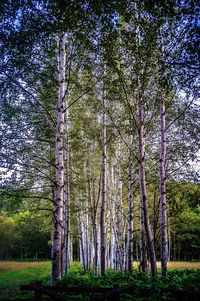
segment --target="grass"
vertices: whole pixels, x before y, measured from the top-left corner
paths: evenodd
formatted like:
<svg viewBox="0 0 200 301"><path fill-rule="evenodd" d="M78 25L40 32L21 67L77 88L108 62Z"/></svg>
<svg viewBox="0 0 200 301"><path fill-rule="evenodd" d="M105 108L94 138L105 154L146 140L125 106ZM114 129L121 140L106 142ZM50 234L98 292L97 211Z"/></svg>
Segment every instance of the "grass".
<svg viewBox="0 0 200 301"><path fill-rule="evenodd" d="M179 269L200 269L200 262L186 262L178 261L176 262L170 262L168 263L168 267L170 270ZM160 267L160 261L158 264L158 267Z"/></svg>
<svg viewBox="0 0 200 301"><path fill-rule="evenodd" d="M50 262L23 262L3 261L1 262L0 263L0 287L4 287L3 288L12 286L13 287L19 286L22 284L27 284L36 281L43 281L44 283L48 283L50 276Z"/></svg>
<svg viewBox="0 0 200 301"><path fill-rule="evenodd" d="M0 288L13 287L19 286L22 284L27 284L36 281L43 281L44 284L48 284L50 277L50 262L44 261L46 262L29 262L7 261L0 261ZM169 262L168 266L170 271L175 269L179 270L190 269L200 269L200 262L180 262ZM75 262L73 266L70 274L76 274L78 269L79 263ZM158 262L158 268L160 268L160 262ZM135 263L134 267L137 268L137 263Z"/></svg>
<svg viewBox="0 0 200 301"><path fill-rule="evenodd" d="M194 262L178 261L172 261L168 263L168 269L170 270L179 269L177 270L184 269L200 269L200 262ZM134 263L134 268L138 269L139 263L135 262ZM157 266L159 270L161 266L160 262L157 262Z"/></svg>
<svg viewBox="0 0 200 301"><path fill-rule="evenodd" d="M29 284L36 281L43 281L43 285L44 284L48 285L50 281L50 262L31 262L9 261L0 261L0 300L4 300L7 299L11 300L20 299L26 299L31 300L33 293L31 292L20 291L19 286L23 284Z"/></svg>
<svg viewBox="0 0 200 301"><path fill-rule="evenodd" d="M169 275L165 282L162 282L159 278L154 289L152 286L152 282L150 277L137 272L137 264L135 263L135 268L133 274L122 274L109 270L108 271L105 277L95 276L91 272L85 273L78 262L74 262L68 276L63 279L62 282L72 286L81 285L81 286L102 287L112 287L114 284L122 286L130 283L135 287L138 294L145 289L150 290L154 295L154 299L157 300L155 295L160 289L172 290L179 289L183 290L186 287L193 287L198 281L200 284L200 262L169 262ZM31 296L30 292L19 292L19 286L22 284L29 284L36 281L42 281L44 285L49 285L50 277L50 262L30 262L8 261L0 261L0 300L5 297L13 298L17 297L26 298ZM160 263L158 261L158 268L160 267ZM136 295L134 300L137 300ZM143 300L138 297L138 300ZM84 300L83 298L78 300Z"/></svg>

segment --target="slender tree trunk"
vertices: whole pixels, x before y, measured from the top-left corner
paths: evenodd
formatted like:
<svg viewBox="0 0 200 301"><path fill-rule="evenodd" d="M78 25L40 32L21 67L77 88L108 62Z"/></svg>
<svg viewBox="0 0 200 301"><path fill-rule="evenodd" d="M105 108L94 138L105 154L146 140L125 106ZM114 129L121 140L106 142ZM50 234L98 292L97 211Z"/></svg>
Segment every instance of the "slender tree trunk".
<svg viewBox="0 0 200 301"><path fill-rule="evenodd" d="M156 258L154 244L153 237L150 225L149 217L148 212L148 204L146 186L145 164L145 137L144 116L144 109L140 98L139 100L139 126L140 124L139 131L139 141L140 163L140 177L141 199L141 204L142 214L144 218L144 224L146 236L147 247L148 249L151 268L152 277L155 277L157 273Z"/></svg>
<svg viewBox="0 0 200 301"><path fill-rule="evenodd" d="M94 266L93 270L95 275L97 274L98 264L98 236L97 227L96 216L94 221L93 228L93 236L94 252L94 260L93 262Z"/></svg>
<svg viewBox="0 0 200 301"><path fill-rule="evenodd" d="M136 259L136 263L140 262L139 261L139 249L138 251L139 247L138 238L137 228L135 232L136 238L135 249Z"/></svg>
<svg viewBox="0 0 200 301"><path fill-rule="evenodd" d="M128 189L128 239L127 243L128 247L127 262L127 268L128 272L131 272L133 268L133 193L132 188L133 190L132 183L132 169L131 158L131 154L129 157L129 170Z"/></svg>
<svg viewBox="0 0 200 301"><path fill-rule="evenodd" d="M115 202L115 179L114 172L114 168L112 165L112 174L111 178L112 180L112 203L111 207L112 213L111 219L112 225L112 237L111 241L112 249L112 269L116 269L116 255L117 247L116 249L117 243L117 241L115 235L115 226L114 224L116 216L116 212L115 207L116 207Z"/></svg>
<svg viewBox="0 0 200 301"><path fill-rule="evenodd" d="M102 173L102 169L101 167L100 172L98 184L98 191L96 196L95 181L95 165L94 160L93 160L92 165L93 165L92 172L92 193L90 190L91 197L90 197L91 217L92 227L92 231L93 255L93 271L96 276L98 270L99 250L98 230L98 223L97 219L99 207L99 203L101 195ZM93 158L94 158L95 153L94 150L94 143L93 145Z"/></svg>
<svg viewBox="0 0 200 301"><path fill-rule="evenodd" d="M115 184L114 169L113 164L111 168L110 181L110 204L109 208L110 212L111 233L111 244L110 257L111 269L115 269L116 267L116 255L117 247L116 249L117 244L116 233L116 225L115 221L116 217L116 213L115 206L116 208L115 191Z"/></svg>
<svg viewBox="0 0 200 301"><path fill-rule="evenodd" d="M167 223L168 227L167 226L168 230L168 261L172 260L171 259L171 255L172 243L171 237L170 226L170 220L168 216L168 223L167 221L168 225Z"/></svg>
<svg viewBox="0 0 200 301"><path fill-rule="evenodd" d="M161 271L162 277L165 277L167 272L168 252L168 247L167 228L167 211L166 190L166 174L165 170L166 154L166 146L167 148L166 139L166 132L165 111L165 102L163 97L161 97L160 108L160 132L161 136L160 157L160 209L160 222L161 244Z"/></svg>
<svg viewBox="0 0 200 301"><path fill-rule="evenodd" d="M120 271L123 272L124 262L123 263L124 257L124 220L122 202L122 182L120 168L119 161L118 163L118 171L117 190L118 192L117 199L118 197L117 202L118 220L118 233L119 251L119 261Z"/></svg>
<svg viewBox="0 0 200 301"><path fill-rule="evenodd" d="M81 261L84 271L87 271L86 266L85 250L84 241L84 231L82 223L80 216L78 218L78 230L80 242L80 257Z"/></svg>
<svg viewBox="0 0 200 301"><path fill-rule="evenodd" d="M71 260L70 255L71 257L70 246L71 241L70 238L70 187L69 182L70 174L69 176L70 170L70 150L69 131L69 110L67 109L66 112L65 128L66 146L65 160L65 164L66 180L65 178L66 184L65 182L66 187L65 194L66 200L65 198L66 214L66 264L64 268L65 268L65 274L67 274L69 269ZM65 103L65 104L66 109L68 105L68 104L67 100Z"/></svg>
<svg viewBox="0 0 200 301"><path fill-rule="evenodd" d="M88 251L88 264L90 268L92 262L93 260L93 271L95 275L97 274L98 266L98 242L97 213L101 190L101 172L100 170L99 186L97 195L96 196L95 181L95 146L93 142L92 149L92 159L91 157L90 150L86 141L86 147L88 150L88 156L85 162L85 175L87 183L87 187L88 207L88 213L90 212L89 216L92 227L90 229L88 221L88 236L89 240Z"/></svg>
<svg viewBox="0 0 200 301"><path fill-rule="evenodd" d="M84 223L83 221L84 229L84 243L85 259L86 271L88 271L90 267L89 264L89 233L89 224L88 219L89 221L88 212L88 196L86 192L85 191L84 202Z"/></svg>
<svg viewBox="0 0 200 301"><path fill-rule="evenodd" d="M104 275L106 270L106 234L105 219L106 199L106 118L105 103L104 92L103 90L102 101L102 113L103 111L102 118L102 176L101 197L101 202L100 223L100 242L101 262L101 274Z"/></svg>
<svg viewBox="0 0 200 301"><path fill-rule="evenodd" d="M111 221L110 210L107 210L106 219L107 223L106 224L106 235L107 245L106 256L107 268L110 268L111 264L111 230L112 226L111 225ZM107 205L108 209L110 205L110 197L108 194L107 202L108 206Z"/></svg>
<svg viewBox="0 0 200 301"><path fill-rule="evenodd" d="M56 142L55 140L56 148L56 173L55 190L54 213L54 217L53 224L54 228L53 232L52 253L52 277L51 282L53 286L61 279L62 275L62 242L63 220L63 203L64 181L64 164L63 160L64 154L64 128L65 114L64 110L65 106L65 67L66 61L65 44L66 36L67 35L63 34L59 41L58 70L58 78L59 82L58 95L57 111L56 126Z"/></svg>
<svg viewBox="0 0 200 301"><path fill-rule="evenodd" d="M66 111L65 129L64 146L64 167L65 165L64 174L65 177L64 182L64 238L63 249L64 247L63 254L63 275L67 275L70 263L70 203L69 182L69 147L68 118L68 111ZM65 102L65 107L67 107L67 102Z"/></svg>
<svg viewBox="0 0 200 301"><path fill-rule="evenodd" d="M75 204L77 211L77 218L78 232L80 248L80 260L84 269L84 271L87 271L87 263L86 246L86 237L85 230L86 232L85 225L85 208L83 208L83 206L82 201L80 197L79 198L76 192L75 195Z"/></svg>
<svg viewBox="0 0 200 301"><path fill-rule="evenodd" d="M99 255L98 257L99 251L98 234L97 216L97 213L99 202L101 190L101 180L102 174L100 170L99 186L98 191L97 202L94 201L95 200L94 191L94 186L93 189L93 198L94 203L93 210L93 238L94 254L94 258L93 263L94 267L93 270L95 275L97 274L98 268L98 261Z"/></svg>
<svg viewBox="0 0 200 301"><path fill-rule="evenodd" d="M97 202L96 200L95 202L95 185L93 181L93 191L92 196L93 194L93 235L94 253L94 258L93 263L94 267L93 270L95 275L97 274L98 268L98 252L99 248L98 235L97 216L99 205L100 196L101 190L101 179L102 173L100 169L99 183L98 188ZM93 169L93 171L93 176L95 173Z"/></svg>
<svg viewBox="0 0 200 301"><path fill-rule="evenodd" d="M116 242L116 266L118 271L121 271L121 254L120 250L121 244L121 220L120 215L121 205L120 207L121 199L121 183L119 165L117 161L117 166L116 171L117 169L116 175L117 173L116 186L116 193L117 191L116 200L116 219L115 223L116 235L115 234Z"/></svg>
<svg viewBox="0 0 200 301"><path fill-rule="evenodd" d="M146 273L148 268L147 265L147 254L146 237L144 221L144 216L142 208L140 210L140 266L139 270L143 272L144 273Z"/></svg>
<svg viewBox="0 0 200 301"><path fill-rule="evenodd" d="M156 258L153 238L152 231L150 225L148 210L148 203L146 187L145 163L145 140L144 107L144 97L142 87L141 78L144 77L143 73L144 69L138 70L137 79L137 88L138 90L137 97L139 113L139 129L138 127L139 133L139 152L140 168L139 166L140 172L140 179L141 201L141 235L143 235L143 225L145 231L146 237L146 241L150 260L152 277L155 277L157 273ZM136 27L136 34L138 41L137 48L139 55L138 59L138 63L142 66L141 61L140 51L139 47L141 43L140 28L138 24ZM138 9L137 3L135 2L136 19L139 21L140 13L141 13Z"/></svg>

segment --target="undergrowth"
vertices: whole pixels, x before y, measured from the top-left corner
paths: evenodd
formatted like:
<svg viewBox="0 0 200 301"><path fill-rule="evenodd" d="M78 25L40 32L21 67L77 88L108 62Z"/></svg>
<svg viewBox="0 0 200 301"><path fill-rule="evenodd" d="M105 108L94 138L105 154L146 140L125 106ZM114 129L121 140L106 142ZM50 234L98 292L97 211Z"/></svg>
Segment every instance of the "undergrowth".
<svg viewBox="0 0 200 301"><path fill-rule="evenodd" d="M130 285L134 288L131 293L123 294L121 296L121 300L157 300L161 301L168 300L200 300L200 270L170 270L166 278L162 279L159 272L156 279L152 280L150 274L139 273L136 269L131 273L120 273L109 269L104 276L97 275L93 275L92 271L86 272L85 273L79 263L74 263L68 275L62 279L61 283L72 287L77 286L96 288L98 287L111 288L120 286ZM89 296L77 296L74 300L88 300Z"/></svg>
<svg viewBox="0 0 200 301"><path fill-rule="evenodd" d="M187 300L191 301L196 300L200 301L200 269L170 269L166 278L162 279L160 275L160 269L156 279L152 280L150 274L139 273L137 269L133 269L133 273L120 273L109 269L104 276L97 275L93 275L93 271L85 272L79 262L74 262L71 267L68 275L63 278L60 284L64 284L68 286L75 287L107 288L119 287L129 285L133 287L132 291L121 295L121 300L134 301L142 301L146 300L157 301L166 301L179 300L183 301ZM9 300L29 298L27 300L32 300L33 293L23 291L19 292L19 285L31 283L39 280L43 280L43 285L49 285L50 275L50 263L27 263L21 264L10 262L12 263L5 263L1 262L0 281L0 300L2 300L9 295ZM86 301L90 299L91 295L90 293L69 294L68 296L75 301Z"/></svg>

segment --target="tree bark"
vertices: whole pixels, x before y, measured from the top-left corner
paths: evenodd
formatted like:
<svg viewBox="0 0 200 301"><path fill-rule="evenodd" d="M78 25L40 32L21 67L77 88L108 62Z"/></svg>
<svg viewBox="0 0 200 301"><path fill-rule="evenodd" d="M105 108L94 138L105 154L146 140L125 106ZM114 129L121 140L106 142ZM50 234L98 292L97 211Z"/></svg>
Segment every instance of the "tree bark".
<svg viewBox="0 0 200 301"><path fill-rule="evenodd" d="M163 97L161 97L160 106L160 129L161 141L160 148L160 222L161 244L161 271L162 277L165 277L167 273L168 252L167 221L167 209L166 190L166 173L165 169L166 155L166 149L167 145L166 138L167 140L166 134L165 109L165 102Z"/></svg>
<svg viewBox="0 0 200 301"><path fill-rule="evenodd" d="M139 136L139 157L140 167L139 165L140 173L140 179L141 201L141 234L144 238L144 231L145 229L146 240L149 256L151 268L152 277L155 277L157 273L156 258L154 244L153 237L150 225L148 210L148 203L146 187L145 161L145 125L144 102L145 104L143 85L141 79L144 81L144 73L143 75L144 69L138 70L137 77L137 90L138 116L138 120L139 128L138 126ZM139 55L137 59L140 66L142 66L141 61L140 51L139 47L141 43L140 29L139 24L139 15L140 13L137 6L137 3L135 2L136 19L138 20L138 25L136 25L136 35L138 40L137 49Z"/></svg>
<svg viewBox="0 0 200 301"><path fill-rule="evenodd" d="M119 271L123 272L125 268L125 224L123 212L122 195L122 185L123 185L121 176L120 165L120 159L119 155L120 153L120 149L119 149L116 155L117 159L117 169L116 167L117 175L117 189L116 208L116 229L117 233L116 237L117 241L117 267Z"/></svg>
<svg viewBox="0 0 200 301"><path fill-rule="evenodd" d="M101 196L101 202L100 223L100 242L101 262L101 275L104 275L106 270L106 234L105 219L106 199L106 118L105 103L104 92L103 90L102 101L102 175Z"/></svg>
<svg viewBox="0 0 200 301"><path fill-rule="evenodd" d="M112 269L116 269L116 256L117 248L116 221L116 198L115 194L116 190L115 184L114 167L112 163L110 174L109 176L110 182L109 180L110 194L109 210L110 212L110 225L111 229L110 246L110 268Z"/></svg>
<svg viewBox="0 0 200 301"><path fill-rule="evenodd" d="M63 275L67 275L70 264L70 201L69 180L69 127L68 122L69 124L68 115L68 110L66 110L65 118L64 139L64 241L63 246L64 250L63 251ZM65 97L65 109L68 105L66 98L67 100L67 97Z"/></svg>
<svg viewBox="0 0 200 301"><path fill-rule="evenodd" d="M131 159L131 155L130 153L129 160L129 170L128 189L128 239L127 243L128 247L127 262L127 268L128 272L131 272L133 268L133 190L132 183L132 168Z"/></svg>
<svg viewBox="0 0 200 301"><path fill-rule="evenodd" d="M146 237L144 221L144 216L142 208L140 208L140 263L139 270L143 272L144 273L146 273L148 269L147 264L147 254Z"/></svg>
<svg viewBox="0 0 200 301"><path fill-rule="evenodd" d="M62 34L59 40L58 53L58 79L59 83L58 92L57 113L56 124L56 137L55 141L56 157L56 169L55 192L54 210L53 223L53 227L52 256L52 273L51 284L54 285L61 279L62 275L62 245L63 217L63 205L64 183L64 159L63 161L64 153L64 131L65 111L64 113L65 105L65 69L66 59L65 46L66 34Z"/></svg>
<svg viewBox="0 0 200 301"><path fill-rule="evenodd" d="M143 106L142 101L143 100L139 99L139 137L140 169L140 177L141 199L141 205L142 215L144 219L144 225L146 236L147 247L148 249L151 268L152 277L155 277L157 273L156 258L154 244L153 237L150 225L148 210L148 203L146 187L145 163L145 136L144 115L144 110Z"/></svg>

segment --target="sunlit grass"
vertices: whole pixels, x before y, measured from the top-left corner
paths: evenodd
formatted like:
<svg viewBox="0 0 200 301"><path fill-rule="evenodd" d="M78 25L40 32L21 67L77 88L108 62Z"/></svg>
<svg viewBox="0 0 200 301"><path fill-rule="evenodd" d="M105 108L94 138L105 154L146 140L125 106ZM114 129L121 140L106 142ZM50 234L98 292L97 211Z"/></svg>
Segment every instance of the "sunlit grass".
<svg viewBox="0 0 200 301"><path fill-rule="evenodd" d="M176 269L180 270L178 269L200 269L200 262L195 262L179 261L171 261L169 262L168 263L168 269L172 270ZM134 268L138 270L139 264L138 262L134 262ZM161 268L161 264L159 260L157 263L158 270L159 269Z"/></svg>
<svg viewBox="0 0 200 301"><path fill-rule="evenodd" d="M30 283L36 281L43 281L47 283L50 277L50 262L19 262L9 261L7 262L0 262L0 287L3 287L18 286L22 284Z"/></svg>
<svg viewBox="0 0 200 301"><path fill-rule="evenodd" d="M30 283L36 281L43 281L43 283L48 284L50 277L50 262L28 262L6 261L0 261L0 287L10 287L19 286L22 284ZM192 262L176 261L172 262L171 260L168 265L169 270L179 269L177 270L186 269L200 269L200 262ZM134 262L134 268L137 269L138 267L138 262ZM159 269L160 267L160 262L156 262ZM76 267L77 263L74 263L74 267Z"/></svg>
<svg viewBox="0 0 200 301"><path fill-rule="evenodd" d="M172 262L168 262L168 268L171 269L200 269L200 262L194 262L178 261L170 261ZM158 267L160 267L160 262L158 262Z"/></svg>
<svg viewBox="0 0 200 301"><path fill-rule="evenodd" d="M50 262L28 262L6 261L0 261L0 300L4 300L4 297L11 299L17 296L19 299L27 298L31 300L33 293L19 290L19 286L22 284L29 284L36 281L42 281L44 285L49 285L50 281ZM77 285L97 287L99 286L108 287L112 287L114 282L112 281L117 281L117 284L126 285L130 280L128 275L124 274L119 275L109 269L105 279L101 277L93 276L92 271L89 273L84 273L83 269L81 266L80 262L74 262L68 276L64 280L63 278L64 283L72 286ZM200 269L200 262L182 262L178 261L168 263L170 278L177 280L183 276L187 278L196 277L197 269ZM149 286L150 277L147 274L144 278L141 273L137 273L138 267L138 263L134 262L135 271L131 279L133 285L138 285L138 290L140 290L143 285L143 281L147 281ZM160 262L157 262L158 266L160 270ZM184 270L188 270L189 271L185 274Z"/></svg>

